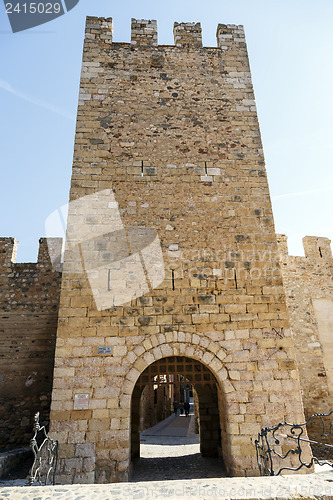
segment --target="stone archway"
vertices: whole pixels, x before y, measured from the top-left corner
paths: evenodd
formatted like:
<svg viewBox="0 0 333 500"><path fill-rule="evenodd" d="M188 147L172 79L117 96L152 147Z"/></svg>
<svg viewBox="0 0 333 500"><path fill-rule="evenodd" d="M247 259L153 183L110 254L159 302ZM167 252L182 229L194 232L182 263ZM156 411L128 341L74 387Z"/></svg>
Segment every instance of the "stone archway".
<svg viewBox="0 0 333 500"><path fill-rule="evenodd" d="M136 459L140 457L140 434L139 430L140 422L140 399L143 391L147 386L152 385L155 387L162 385L172 386L176 387L181 377L184 382L188 381L194 388L198 397L198 416L200 443L200 452L202 457L222 457L221 422L220 414L222 410L221 405L222 398L221 398L219 385L212 371L200 361L186 356L169 356L158 360L152 363L142 372L137 381L133 390L131 405L131 460Z"/></svg>

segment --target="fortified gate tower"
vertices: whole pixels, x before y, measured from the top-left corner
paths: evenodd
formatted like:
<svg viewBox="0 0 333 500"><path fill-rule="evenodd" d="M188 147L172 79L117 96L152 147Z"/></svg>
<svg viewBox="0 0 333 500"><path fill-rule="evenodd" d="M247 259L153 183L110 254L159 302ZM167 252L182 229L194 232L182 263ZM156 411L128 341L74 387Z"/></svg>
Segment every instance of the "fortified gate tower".
<svg viewBox="0 0 333 500"><path fill-rule="evenodd" d="M60 303L51 412L51 429L60 443L59 480L66 482L107 482L127 480L132 459L139 456L139 406L141 390L148 384L171 380L179 373L192 383L198 395L201 451L202 455L221 455L229 475L258 475L254 442L261 427L283 421L304 422L298 375L288 323L271 205L243 27L233 25L217 25L217 47L202 47L200 23L174 23L174 46L158 46L156 21L132 20L131 43L112 43L112 19L89 17L86 26L65 254Z"/></svg>

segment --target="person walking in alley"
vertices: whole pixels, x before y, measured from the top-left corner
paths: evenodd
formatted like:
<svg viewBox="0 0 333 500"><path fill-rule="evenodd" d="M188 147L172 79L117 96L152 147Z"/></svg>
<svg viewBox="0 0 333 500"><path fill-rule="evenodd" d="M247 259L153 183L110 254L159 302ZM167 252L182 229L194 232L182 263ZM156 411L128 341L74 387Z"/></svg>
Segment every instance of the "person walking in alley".
<svg viewBox="0 0 333 500"><path fill-rule="evenodd" d="M178 404L176 400L174 400L173 405L174 414L177 415L178 408Z"/></svg>

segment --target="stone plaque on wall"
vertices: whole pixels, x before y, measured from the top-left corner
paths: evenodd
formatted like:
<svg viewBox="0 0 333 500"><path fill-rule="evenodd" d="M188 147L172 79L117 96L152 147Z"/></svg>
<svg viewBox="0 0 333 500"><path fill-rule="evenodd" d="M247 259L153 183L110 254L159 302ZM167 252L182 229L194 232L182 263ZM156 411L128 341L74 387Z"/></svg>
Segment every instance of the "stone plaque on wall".
<svg viewBox="0 0 333 500"><path fill-rule="evenodd" d="M84 410L88 409L89 405L89 394L75 394L74 399L74 410Z"/></svg>

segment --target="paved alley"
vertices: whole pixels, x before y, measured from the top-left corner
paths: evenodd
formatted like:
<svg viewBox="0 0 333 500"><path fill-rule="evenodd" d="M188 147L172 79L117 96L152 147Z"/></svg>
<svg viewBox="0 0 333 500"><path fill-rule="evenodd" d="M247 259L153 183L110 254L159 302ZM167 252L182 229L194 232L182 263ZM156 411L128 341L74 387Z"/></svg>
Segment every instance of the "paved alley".
<svg viewBox="0 0 333 500"><path fill-rule="evenodd" d="M141 439L140 452L141 458L133 463L133 472L131 480L132 482L188 479L222 477L226 475L222 460L215 458L201 457L200 452L199 435L195 433L195 418L192 413L187 417L184 415L172 415L155 426L142 432L141 433Z"/></svg>

